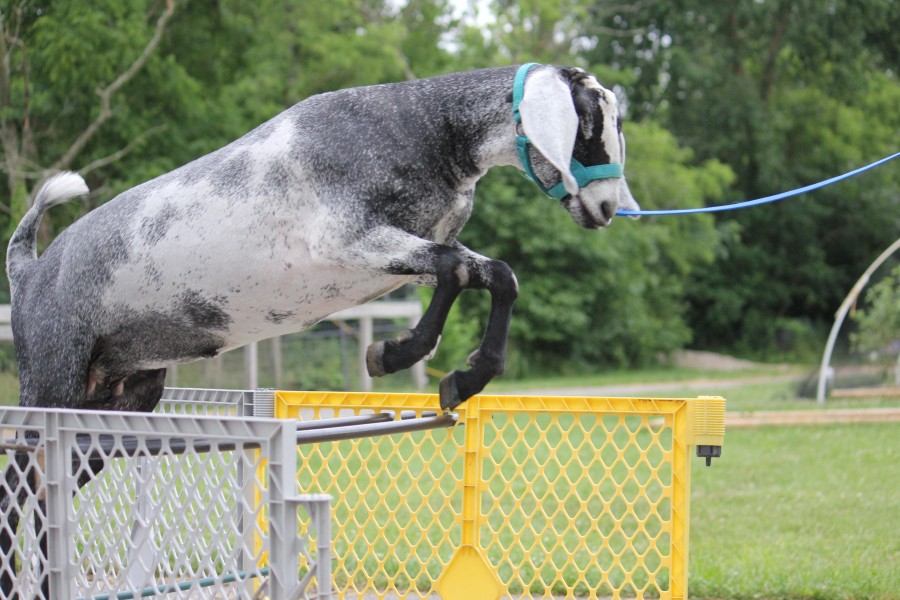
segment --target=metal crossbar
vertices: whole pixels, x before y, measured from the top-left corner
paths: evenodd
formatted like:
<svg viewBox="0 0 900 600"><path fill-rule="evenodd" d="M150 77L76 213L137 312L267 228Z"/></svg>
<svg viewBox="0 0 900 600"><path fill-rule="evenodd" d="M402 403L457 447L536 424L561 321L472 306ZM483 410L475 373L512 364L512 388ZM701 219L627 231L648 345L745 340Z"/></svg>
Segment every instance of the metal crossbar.
<svg viewBox="0 0 900 600"><path fill-rule="evenodd" d="M458 415L452 413L440 415L432 413L417 417L408 414L401 416L401 421L395 421L395 412L385 411L376 414L333 418L297 423L296 444L316 443L427 430L454 426L458 420ZM89 433L76 434L76 442L80 451L87 459L156 456L166 447L171 454L176 455L191 451L195 453L233 451L238 449L237 444L229 442L213 442L203 439L191 441L179 438L165 440L153 438L141 441L135 436L124 436L120 445L112 436L101 434L96 442ZM0 442L0 450L11 450L33 452L40 448L38 440L25 440L21 442L9 440ZM245 449L259 449L259 445L250 442L243 445Z"/></svg>

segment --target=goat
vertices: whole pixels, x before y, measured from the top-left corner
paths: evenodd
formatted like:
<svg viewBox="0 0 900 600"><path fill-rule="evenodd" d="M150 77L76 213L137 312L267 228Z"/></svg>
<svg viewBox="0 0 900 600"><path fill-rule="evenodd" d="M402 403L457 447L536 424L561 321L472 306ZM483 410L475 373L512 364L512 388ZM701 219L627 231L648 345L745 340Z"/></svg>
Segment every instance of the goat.
<svg viewBox="0 0 900 600"><path fill-rule="evenodd" d="M11 239L6 260L12 299L12 322L21 381L20 405L150 411L163 393L165 367L213 356L253 341L306 329L336 311L366 302L408 283L435 287L434 297L417 326L396 339L376 342L367 351L367 369L375 377L407 368L434 351L451 306L463 289L486 289L492 295L491 311L482 342L467 360L469 369L450 372L440 383L440 406L449 411L479 391L503 370L511 311L519 288L508 264L479 255L455 239L471 215L476 182L494 165L516 165L564 206L578 225L591 229L608 226L618 208L639 209L624 178L625 144L615 95L582 69L529 64L472 71L413 81L342 90L310 97L217 151L124 192L73 223L37 258L36 231L43 214L52 206L88 192L80 175L61 173L45 182ZM5 513L10 499L0 500Z"/></svg>

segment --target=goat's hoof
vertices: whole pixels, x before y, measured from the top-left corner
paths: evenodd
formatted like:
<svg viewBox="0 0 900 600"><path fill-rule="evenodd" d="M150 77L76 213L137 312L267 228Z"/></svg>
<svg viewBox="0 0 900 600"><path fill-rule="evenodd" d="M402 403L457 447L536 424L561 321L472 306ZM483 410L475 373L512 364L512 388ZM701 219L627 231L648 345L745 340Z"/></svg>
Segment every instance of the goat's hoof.
<svg viewBox="0 0 900 600"><path fill-rule="evenodd" d="M467 399L460 396L456 380L458 373L456 370L447 375L440 381L439 388L440 406L445 411L451 411Z"/></svg>
<svg viewBox="0 0 900 600"><path fill-rule="evenodd" d="M387 374L384 364L384 357L385 341L380 341L371 344L368 348L366 354L366 364L368 372L371 377L379 377Z"/></svg>

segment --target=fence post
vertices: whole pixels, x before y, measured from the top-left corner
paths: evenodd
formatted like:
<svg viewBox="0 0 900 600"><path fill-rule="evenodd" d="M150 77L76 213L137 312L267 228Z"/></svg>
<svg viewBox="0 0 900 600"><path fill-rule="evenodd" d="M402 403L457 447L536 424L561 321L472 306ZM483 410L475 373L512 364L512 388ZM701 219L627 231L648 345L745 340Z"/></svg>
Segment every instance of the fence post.
<svg viewBox="0 0 900 600"><path fill-rule="evenodd" d="M670 591L673 600L680 600L686 598L689 559L688 550L690 499L689 495L690 485L689 427L690 429L688 406L685 401L673 414L672 469L672 514Z"/></svg>
<svg viewBox="0 0 900 600"><path fill-rule="evenodd" d="M298 534L296 505L288 500L295 496L296 480L296 423L292 420L284 420L270 443L268 460L269 532L269 588L271 600L286 600L290 598L297 584L299 565L299 559L296 552L296 539Z"/></svg>
<svg viewBox="0 0 900 600"><path fill-rule="evenodd" d="M67 462L71 460L67 450L73 446L60 438L60 413L48 411L44 415L44 458L43 474L45 489L46 522L44 527L47 537L47 574L52 597L71 597L72 591L70 587L74 579L70 571L71 537L68 533L67 522L67 507L75 490L68 490L66 484ZM39 530L37 534L39 541L41 534Z"/></svg>
<svg viewBox="0 0 900 600"><path fill-rule="evenodd" d="M437 584L438 591L444 600L499 600L502 592L502 585L494 569L478 545L478 524L480 512L481 452L484 444L483 437L484 428L481 423L481 398L477 395L467 400L463 408L466 412L464 445L463 492L461 523L461 543Z"/></svg>
<svg viewBox="0 0 900 600"><path fill-rule="evenodd" d="M360 391L369 392L372 390L372 378L369 376L367 364L366 351L373 342L374 337L373 328L373 318L369 316L364 316L360 318L360 326L359 343L360 349L358 361L358 366L360 382Z"/></svg>

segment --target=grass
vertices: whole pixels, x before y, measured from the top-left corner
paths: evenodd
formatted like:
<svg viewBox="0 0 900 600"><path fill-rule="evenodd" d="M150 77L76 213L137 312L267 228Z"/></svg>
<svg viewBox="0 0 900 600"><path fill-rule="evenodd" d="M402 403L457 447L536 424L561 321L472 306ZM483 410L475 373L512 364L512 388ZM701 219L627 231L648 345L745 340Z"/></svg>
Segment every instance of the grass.
<svg viewBox="0 0 900 600"><path fill-rule="evenodd" d="M807 427L775 427L728 431L723 456L708 469L695 462L693 472L690 589L693 598L881 598L900 598L900 494L900 426L890 423Z"/></svg>
<svg viewBox="0 0 900 600"><path fill-rule="evenodd" d="M0 406L14 406L18 405L19 387L18 379L16 375L7 371L0 371Z"/></svg>
<svg viewBox="0 0 900 600"><path fill-rule="evenodd" d="M707 469L700 460L693 459L690 565L690 594L697 599L744 598L803 599L900 599L900 424L869 424L737 429L727 432L723 456ZM688 370L660 369L533 382L501 382L492 387L505 390L675 381L672 387L652 394L661 397L693 397L699 395L721 395L727 398L729 411L818 409L814 400L796 398L796 382L765 382L767 377L784 373L775 369L739 373L739 377L758 377L759 381L733 387L723 382L722 387L698 391L687 386L688 380L732 377L736 374ZM434 464L445 465L447 457L423 456L423 476L416 482L455 485L458 474L434 472ZM826 408L842 408L900 406L898 398L828 400ZM413 569L414 559L398 555L391 559L402 562L411 579L435 575L425 561ZM410 506L406 519L420 521L423 513L433 516L453 513L448 506ZM0 373L0 396L15 388L15 379ZM336 479L353 478L349 465L335 464ZM373 555L359 560L381 562Z"/></svg>
<svg viewBox="0 0 900 600"><path fill-rule="evenodd" d="M556 377L532 378L525 380L511 380L500 377L491 382L488 392L511 392L535 389L549 389L590 387L687 381L700 379L707 380L722 380L738 378L764 378L769 376L794 374L801 377L808 370L804 367L787 367L776 365L762 365L758 367L739 371L732 371L661 367L601 372L593 374Z"/></svg>
<svg viewBox="0 0 900 600"><path fill-rule="evenodd" d="M790 410L816 410L824 408L813 399L796 397L797 382L766 382L763 377L760 382L744 384L736 387L724 385L720 388L710 387L699 391L691 388L675 386L669 389L653 392L654 397L695 397L699 395L718 395L727 399L727 410L735 412ZM826 400L825 409L870 408L900 407L900 397L855 398L830 398Z"/></svg>

